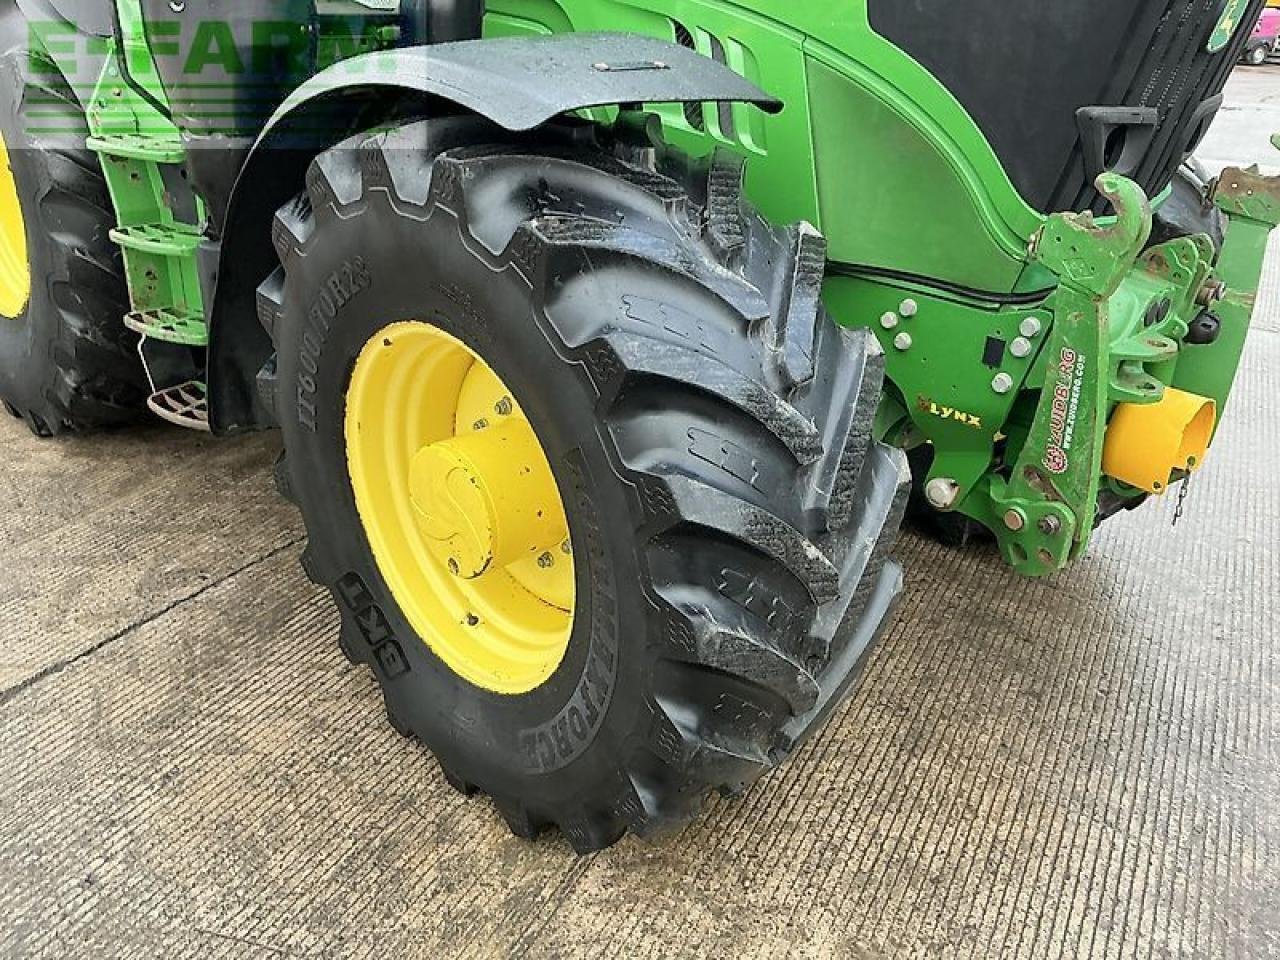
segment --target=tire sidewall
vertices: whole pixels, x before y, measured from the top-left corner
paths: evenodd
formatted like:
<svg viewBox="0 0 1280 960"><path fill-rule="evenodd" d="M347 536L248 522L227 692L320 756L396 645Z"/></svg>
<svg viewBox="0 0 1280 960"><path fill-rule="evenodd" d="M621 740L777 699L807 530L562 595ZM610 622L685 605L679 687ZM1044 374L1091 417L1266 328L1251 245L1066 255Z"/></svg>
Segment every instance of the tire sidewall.
<svg viewBox="0 0 1280 960"><path fill-rule="evenodd" d="M554 806L615 775L645 707L646 673L652 669L645 642L620 642L620 629L642 634L653 613L637 584L641 574L635 543L632 488L610 455L605 431L594 414L597 397L584 367L531 311L531 287L513 264L500 265L477 245L463 243L453 213L439 206L427 219L399 214L376 192L355 211L321 218L304 254L287 263L286 311L277 326L279 412L294 490L308 527L312 563L333 593L383 685L389 712L428 743L450 770L494 793ZM357 513L345 459L345 395L355 360L368 340L390 323L406 320L430 321L468 345L509 385L545 447L569 519L577 580L574 624L566 657L550 679L525 695L505 696L482 690L453 673L411 628L379 573Z"/></svg>
<svg viewBox="0 0 1280 960"><path fill-rule="evenodd" d="M0 129L6 145L24 222L30 282L27 303L18 317L0 316L0 392L23 407L38 404L44 365L32 352L37 341L36 325L53 311L48 283L51 263L49 230L40 229L42 199L50 186L39 145L33 142L26 129L22 114L23 91L25 80L21 62L27 55L24 50L10 46L0 57Z"/></svg>

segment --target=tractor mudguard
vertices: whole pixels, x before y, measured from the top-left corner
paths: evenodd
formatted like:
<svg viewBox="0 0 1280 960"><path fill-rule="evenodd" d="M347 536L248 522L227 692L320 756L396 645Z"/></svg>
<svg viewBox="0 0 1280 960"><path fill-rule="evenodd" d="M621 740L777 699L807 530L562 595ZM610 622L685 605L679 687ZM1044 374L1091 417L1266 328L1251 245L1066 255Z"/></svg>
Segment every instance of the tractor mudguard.
<svg viewBox="0 0 1280 960"><path fill-rule="evenodd" d="M775 114L783 104L722 64L678 45L653 38L613 32L464 41L375 52L343 60L302 84L276 111L249 152L231 195L219 251L205 249L202 261L219 263L211 308L208 377L211 430L219 434L269 426L272 420L257 395L256 376L273 351L256 315L255 290L275 258L269 225L276 211L301 189L308 164L316 154L358 131L408 115L426 103L474 113L510 131L529 131L564 113L600 106L678 102L747 102ZM215 282L212 270L203 282Z"/></svg>
<svg viewBox="0 0 1280 960"><path fill-rule="evenodd" d="M618 33L580 33L542 37L502 38L412 47L377 52L342 61L311 78L290 95L269 122L264 138L302 105L336 91L371 85L448 100L511 131L528 131L563 113L596 106L652 102L752 102L772 113L780 111L783 104L727 67L682 46L654 38Z"/></svg>

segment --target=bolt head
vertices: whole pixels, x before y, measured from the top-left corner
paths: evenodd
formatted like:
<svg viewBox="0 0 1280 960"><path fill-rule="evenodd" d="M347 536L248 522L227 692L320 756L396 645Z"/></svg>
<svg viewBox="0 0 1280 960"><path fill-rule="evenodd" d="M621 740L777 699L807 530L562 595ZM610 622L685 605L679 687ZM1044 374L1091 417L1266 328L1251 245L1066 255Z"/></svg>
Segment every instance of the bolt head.
<svg viewBox="0 0 1280 960"><path fill-rule="evenodd" d="M902 301L899 308L899 312L903 318L910 318L915 316L919 311L918 303L913 299L908 298Z"/></svg>
<svg viewBox="0 0 1280 960"><path fill-rule="evenodd" d="M899 322L899 316L895 313L891 311L883 314L880 319L880 323L883 328L887 330L895 328Z"/></svg>
<svg viewBox="0 0 1280 960"><path fill-rule="evenodd" d="M1008 529L1015 532L1022 530L1025 525L1026 519L1023 513L1017 509L1010 509L1003 515L1003 522Z"/></svg>
<svg viewBox="0 0 1280 960"><path fill-rule="evenodd" d="M905 351L910 349L913 343L913 339L910 334L904 331L898 334L894 339L894 347L900 351Z"/></svg>
<svg viewBox="0 0 1280 960"><path fill-rule="evenodd" d="M1018 337L1013 340L1010 345L1010 351L1013 356L1017 358L1025 358L1031 353L1032 347L1031 341L1023 337Z"/></svg>
<svg viewBox="0 0 1280 960"><path fill-rule="evenodd" d="M1002 372L995 375L991 383L992 390L1001 395L1006 394L1013 388L1014 382L1012 377L1008 373Z"/></svg>
<svg viewBox="0 0 1280 960"><path fill-rule="evenodd" d="M1219 302L1225 297L1227 291L1226 284L1219 280L1213 279L1206 282L1197 294L1197 303L1202 306L1210 307Z"/></svg>
<svg viewBox="0 0 1280 960"><path fill-rule="evenodd" d="M1052 536L1057 534L1061 528L1061 523L1058 517L1053 515L1044 515L1038 522L1037 526L1041 533L1047 536Z"/></svg>
<svg viewBox="0 0 1280 960"><path fill-rule="evenodd" d="M931 505L937 509L942 510L949 509L956 501L959 491L959 486L953 478L939 477L931 480L926 484L925 492L926 498Z"/></svg>
<svg viewBox="0 0 1280 960"><path fill-rule="evenodd" d="M1023 337L1032 338L1038 335L1042 329L1042 323L1038 317L1030 316L1022 320L1019 327L1019 331Z"/></svg>

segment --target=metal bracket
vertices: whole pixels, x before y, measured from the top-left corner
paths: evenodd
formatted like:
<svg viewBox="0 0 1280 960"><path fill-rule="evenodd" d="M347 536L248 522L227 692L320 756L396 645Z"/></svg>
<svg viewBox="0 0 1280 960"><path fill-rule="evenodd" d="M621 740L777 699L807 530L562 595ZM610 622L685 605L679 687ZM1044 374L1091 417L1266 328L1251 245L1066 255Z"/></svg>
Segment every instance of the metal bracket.
<svg viewBox="0 0 1280 960"><path fill-rule="evenodd" d="M1225 213L1230 216L1243 217L1273 227L1280 225L1280 177L1263 175L1256 165L1246 169L1231 167L1224 169L1215 184L1211 199Z"/></svg>

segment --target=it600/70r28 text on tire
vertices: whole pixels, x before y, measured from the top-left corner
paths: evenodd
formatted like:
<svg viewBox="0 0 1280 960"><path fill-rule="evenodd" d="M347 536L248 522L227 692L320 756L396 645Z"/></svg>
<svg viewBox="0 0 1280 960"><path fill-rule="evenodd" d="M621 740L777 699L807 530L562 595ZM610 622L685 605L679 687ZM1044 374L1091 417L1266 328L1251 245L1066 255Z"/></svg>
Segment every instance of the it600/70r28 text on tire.
<svg viewBox="0 0 1280 960"><path fill-rule="evenodd" d="M488 793L512 830L526 837L555 824L579 852L603 848L630 830L647 835L686 823L710 789L737 793L788 755L846 693L901 587L901 571L890 559L909 477L903 456L870 437L884 361L872 337L830 323L819 303L825 244L812 227L771 227L741 199L742 162L726 157L694 163L645 139L602 145L589 127L569 125L521 138L468 118L444 118L349 140L314 161L304 194L278 213L274 231L283 267L260 288L259 310L278 351L262 380L274 398L287 452L280 479L302 511L310 540L303 564L340 606L342 648L376 672L393 725L429 745L455 788Z"/></svg>

